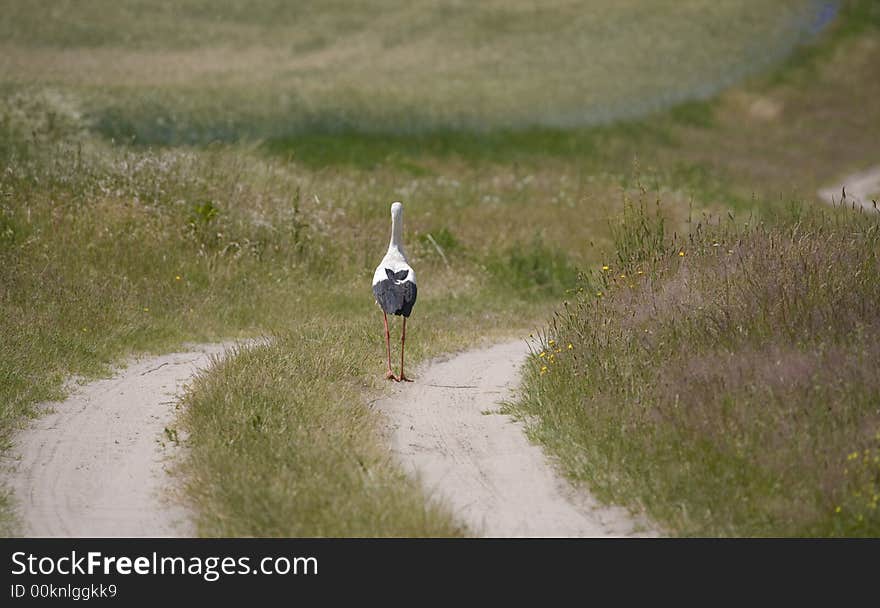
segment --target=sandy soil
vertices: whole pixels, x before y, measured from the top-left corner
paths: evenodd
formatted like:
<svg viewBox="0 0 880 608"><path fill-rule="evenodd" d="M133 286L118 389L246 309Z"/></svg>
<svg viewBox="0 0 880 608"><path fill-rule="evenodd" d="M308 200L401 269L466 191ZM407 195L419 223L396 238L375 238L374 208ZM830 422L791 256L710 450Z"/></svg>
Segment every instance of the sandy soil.
<svg viewBox="0 0 880 608"><path fill-rule="evenodd" d="M165 428L173 426L176 400L185 384L197 371L210 365L214 356L220 356L231 344L198 345L190 352L177 353L133 361L116 376L74 388L70 397L62 403L46 404L47 413L34 421L17 436L10 454L14 465L4 475L16 499L21 534L30 537L99 537L192 536L194 532L187 511L170 498L167 468L180 448L166 435Z"/></svg>
<svg viewBox="0 0 880 608"><path fill-rule="evenodd" d="M566 482L557 476L540 448L528 442L521 425L508 416L497 413L499 402L510 398L518 380L520 367L528 351L524 341L513 341L435 361L417 371L414 383L395 385L390 396L375 404L389 419L392 448L407 469L419 478L431 494L451 505L457 515L476 533L491 537L552 537L653 535L643 522L637 522L624 509L601 506L591 496L574 492Z"/></svg>
<svg viewBox="0 0 880 608"><path fill-rule="evenodd" d="M821 199L831 204L840 204L843 197L843 188L846 192L846 202L848 206L853 205L867 209L874 209L873 199L880 201L880 166L876 166L867 170L847 176L838 184L819 190L818 194Z"/></svg>

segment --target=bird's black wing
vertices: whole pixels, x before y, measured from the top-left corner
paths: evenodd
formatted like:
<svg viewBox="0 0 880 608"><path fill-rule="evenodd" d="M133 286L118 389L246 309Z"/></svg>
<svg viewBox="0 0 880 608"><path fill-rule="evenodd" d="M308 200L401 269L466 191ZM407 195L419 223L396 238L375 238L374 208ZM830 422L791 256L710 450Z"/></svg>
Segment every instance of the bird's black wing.
<svg viewBox="0 0 880 608"><path fill-rule="evenodd" d="M410 316L411 312L416 300L417 294L417 286L413 283L409 281L397 282L390 279L386 279L373 285L373 292L377 302L386 314L402 315L406 317Z"/></svg>

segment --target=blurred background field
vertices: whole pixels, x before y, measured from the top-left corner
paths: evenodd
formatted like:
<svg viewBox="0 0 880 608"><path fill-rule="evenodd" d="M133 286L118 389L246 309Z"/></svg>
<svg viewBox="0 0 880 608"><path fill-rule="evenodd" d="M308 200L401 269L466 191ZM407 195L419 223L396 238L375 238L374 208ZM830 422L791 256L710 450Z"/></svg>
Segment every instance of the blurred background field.
<svg viewBox="0 0 880 608"><path fill-rule="evenodd" d="M91 0L84 2L6 3L1 31L0 73L7 84L54 87L76 98L90 123L102 134L143 143L190 143L285 136L305 132L354 132L407 134L444 129L480 131L537 127L570 128L641 116L689 99L706 99L724 87L775 64L833 20L836 4L814 0L728 1L685 0L560 2L549 5L527 1L455 2L256 2L184 0L180 2L119 2Z"/></svg>

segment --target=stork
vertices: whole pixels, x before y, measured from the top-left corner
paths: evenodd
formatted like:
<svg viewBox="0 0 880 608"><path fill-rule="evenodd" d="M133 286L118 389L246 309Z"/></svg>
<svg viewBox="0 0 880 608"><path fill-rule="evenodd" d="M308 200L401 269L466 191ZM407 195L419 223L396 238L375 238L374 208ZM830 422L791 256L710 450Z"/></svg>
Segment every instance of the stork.
<svg viewBox="0 0 880 608"><path fill-rule="evenodd" d="M376 269L373 277L372 288L375 299L383 313L387 360L386 379L398 381L412 381L404 374L404 355L406 331L406 322L411 313L417 297L417 287L415 273L408 263L402 243L402 219L403 205L399 202L394 202L391 206L391 239L387 252ZM391 365L390 332L387 318L389 314L402 316L400 375L395 377Z"/></svg>

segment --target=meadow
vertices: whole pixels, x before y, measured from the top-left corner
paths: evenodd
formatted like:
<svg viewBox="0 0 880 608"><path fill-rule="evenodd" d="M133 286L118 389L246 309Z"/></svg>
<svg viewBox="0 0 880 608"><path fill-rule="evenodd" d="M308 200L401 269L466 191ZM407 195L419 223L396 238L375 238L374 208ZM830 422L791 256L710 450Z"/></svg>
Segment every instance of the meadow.
<svg viewBox="0 0 880 608"><path fill-rule="evenodd" d="M877 106L878 14L871 2L844 2L831 29L818 35L824 9L814 2L623 2L561 3L552 11L536 11L531 3L482 3L478 6L387 2L372 15L359 3L187 3L43 2L7 5L0 29L0 335L0 437L5 445L39 402L62 397L68 378L97 378L132 353L169 351L188 342L269 335L273 342L242 352L201 376L187 392L180 420L191 455L179 472L203 535L466 535L442 505L431 503L391 460L370 400L382 390L381 318L369 291L369 278L387 243L389 202L405 201L408 250L420 277L419 305L407 333L413 362L499 337L531 333L578 288L579 271L599 270L620 240L614 222L627 198L660 197L668 232L685 233L691 207L771 218L793 198L811 200L816 188L862 166L876 145ZM583 471L577 436L539 434L573 479L596 482ZM735 519L704 528L653 506L649 511L672 532L763 533L772 527L741 527ZM526 395L542 391L547 375L527 376ZM622 491L605 496L645 506L643 495ZM557 410L522 406L539 420ZM608 470L624 479L626 469L608 457ZM573 383L559 407L583 393ZM785 533L828 531L791 525ZM15 530L8 497L3 520ZM712 96L752 73L746 83ZM818 34L816 44L791 50Z"/></svg>

